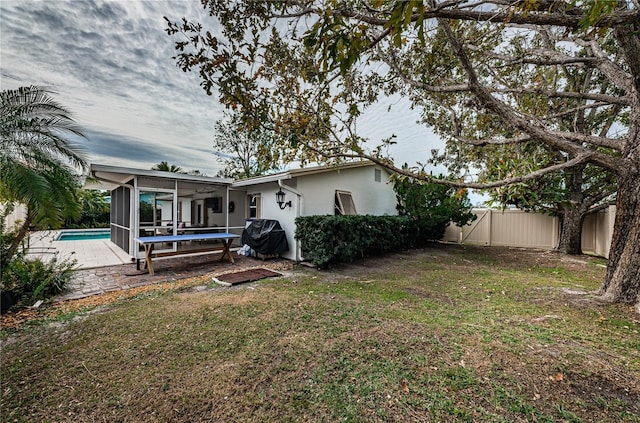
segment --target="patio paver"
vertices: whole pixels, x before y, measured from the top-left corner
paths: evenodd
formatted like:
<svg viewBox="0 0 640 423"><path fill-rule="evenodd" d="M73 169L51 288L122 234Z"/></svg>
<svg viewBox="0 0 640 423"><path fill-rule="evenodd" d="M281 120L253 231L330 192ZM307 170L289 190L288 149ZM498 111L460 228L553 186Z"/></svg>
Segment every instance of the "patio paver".
<svg viewBox="0 0 640 423"><path fill-rule="evenodd" d="M236 256L236 263L232 264L226 261L219 261L216 254L176 257L157 261L156 275L152 276L146 273L131 275L136 269L135 263L124 265L109 266L93 268L80 269L76 271L72 280L68 286L69 292L56 297L58 301L71 300L104 293L128 289L151 284L182 279L210 274L214 275L254 267L261 267L268 263L257 259Z"/></svg>
<svg viewBox="0 0 640 423"><path fill-rule="evenodd" d="M57 301L70 300L152 284L209 274L213 276L225 273L259 267L265 267L274 262L289 262L285 260L263 260L234 255L235 265L226 261L218 261L219 254L206 254L174 257L154 260L156 264L156 273L153 277L146 273L127 276L135 272L136 265L127 254L109 240L54 241L58 231L36 232L31 235L30 245L35 252L28 255L32 257L38 257L46 260L56 256L62 259L75 258L78 262L78 270L75 271L67 292L57 297Z"/></svg>

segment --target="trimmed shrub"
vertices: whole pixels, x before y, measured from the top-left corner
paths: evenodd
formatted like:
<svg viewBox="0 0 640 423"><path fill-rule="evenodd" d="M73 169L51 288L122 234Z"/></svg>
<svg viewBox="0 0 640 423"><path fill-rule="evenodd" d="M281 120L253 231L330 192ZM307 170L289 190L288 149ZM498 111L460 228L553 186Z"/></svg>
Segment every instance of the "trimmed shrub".
<svg viewBox="0 0 640 423"><path fill-rule="evenodd" d="M426 220L419 221L407 216L342 215L338 216L323 215L298 217L296 221L296 237L301 243L303 257L322 269L340 262L351 262L356 259L424 245L430 241L439 239L443 236L446 225L442 225Z"/></svg>
<svg viewBox="0 0 640 423"><path fill-rule="evenodd" d="M465 189L459 189L443 184L424 182L409 178L396 177L393 182L397 200L397 208L399 215L408 216L419 222L423 232L431 234L432 239L441 239L448 224L453 223L463 226L473 221L476 217L471 211L472 207ZM446 179L441 176L435 179Z"/></svg>

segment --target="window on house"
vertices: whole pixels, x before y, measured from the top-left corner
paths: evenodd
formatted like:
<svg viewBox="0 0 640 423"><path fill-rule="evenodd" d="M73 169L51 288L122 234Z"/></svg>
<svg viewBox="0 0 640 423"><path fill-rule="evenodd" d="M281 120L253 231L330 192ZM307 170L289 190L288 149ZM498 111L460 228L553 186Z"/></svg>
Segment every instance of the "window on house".
<svg viewBox="0 0 640 423"><path fill-rule="evenodd" d="M381 182L382 178L381 174L381 170L379 169L374 169L374 180L377 182Z"/></svg>
<svg viewBox="0 0 640 423"><path fill-rule="evenodd" d="M253 218L257 219L261 218L261 194L249 194L247 203L248 205L248 209L247 218Z"/></svg>
<svg viewBox="0 0 640 423"><path fill-rule="evenodd" d="M335 215L356 215L357 213L353 199L351 193L346 191L336 191L335 196Z"/></svg>

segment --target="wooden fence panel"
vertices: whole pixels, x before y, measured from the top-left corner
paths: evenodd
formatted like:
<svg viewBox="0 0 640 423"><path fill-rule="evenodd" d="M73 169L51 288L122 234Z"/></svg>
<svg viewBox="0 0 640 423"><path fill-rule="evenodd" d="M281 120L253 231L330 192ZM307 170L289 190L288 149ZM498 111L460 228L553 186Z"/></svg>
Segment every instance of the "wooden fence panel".
<svg viewBox="0 0 640 423"><path fill-rule="evenodd" d="M492 216L494 211L490 209L473 209L472 211L477 217L475 221L470 224L462 227L461 243L470 243L468 244L491 246L491 238Z"/></svg>

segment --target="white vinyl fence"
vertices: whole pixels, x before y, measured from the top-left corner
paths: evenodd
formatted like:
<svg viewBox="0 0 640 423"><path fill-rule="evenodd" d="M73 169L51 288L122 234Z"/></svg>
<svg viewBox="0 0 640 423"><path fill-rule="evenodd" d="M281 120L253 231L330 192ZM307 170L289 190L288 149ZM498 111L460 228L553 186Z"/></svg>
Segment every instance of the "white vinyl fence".
<svg viewBox="0 0 640 423"><path fill-rule="evenodd" d="M489 246L504 246L545 249L552 249L557 246L559 234L559 222L558 218L539 213L516 210L475 209L471 210L478 217L475 221L463 227L450 225L446 230L443 241ZM588 215L583 223L582 238L582 248L584 252L592 253L599 256L608 257L615 217L615 206L611 206L606 210Z"/></svg>
<svg viewBox="0 0 640 423"><path fill-rule="evenodd" d="M22 204L16 203L14 206L13 211L6 217L4 222L6 230L11 230L15 227L16 223L22 222L26 217L27 211L26 207ZM0 210L2 210L2 205L0 205Z"/></svg>

